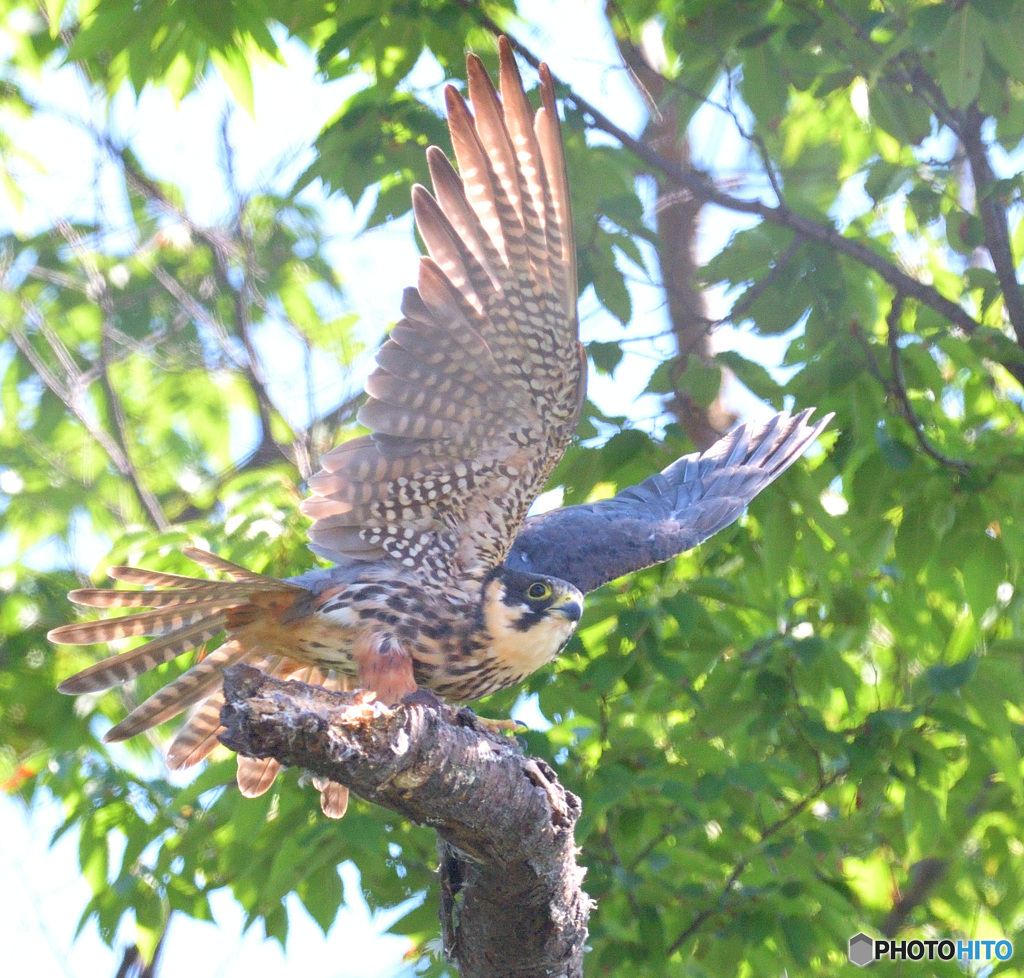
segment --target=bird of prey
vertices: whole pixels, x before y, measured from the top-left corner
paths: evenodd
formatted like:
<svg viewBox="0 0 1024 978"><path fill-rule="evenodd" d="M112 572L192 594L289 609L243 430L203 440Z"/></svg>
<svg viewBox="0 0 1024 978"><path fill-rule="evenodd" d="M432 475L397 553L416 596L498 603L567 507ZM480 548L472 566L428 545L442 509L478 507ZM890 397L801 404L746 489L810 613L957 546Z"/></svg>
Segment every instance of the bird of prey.
<svg viewBox="0 0 1024 978"><path fill-rule="evenodd" d="M809 411L738 428L703 454L689 455L612 499L525 517L572 438L585 400L586 358L578 337L576 267L567 179L552 81L545 65L540 68L541 108L531 110L509 44L500 40L500 98L477 56L467 58L471 111L453 87L445 90L449 124L458 172L436 146L426 150L434 194L418 185L411 191L415 218L429 254L420 260L417 287L405 290L401 318L379 351L359 419L373 433L343 442L325 455L301 510L312 518L311 547L334 566L281 580L254 573L202 550L185 549L188 558L229 580L206 580L128 567L110 568L111 578L145 590L81 589L70 593L71 602L93 608L148 608L127 616L61 626L48 634L52 641L80 646L148 635L150 642L104 660L61 682L60 691L76 695L111 688L224 635L226 639L105 734L107 742L125 739L196 707L169 747L168 762L175 769L203 760L218 743L222 669L245 660L275 675L342 689L349 683L392 705L422 686L448 701L466 702L514 685L556 657L581 618L583 594L619 576L688 550L737 518L751 499L799 458L830 418L811 424ZM247 796L266 792L278 770L276 761L239 758L238 784ZM321 780L322 808L339 817L348 799L345 787Z"/></svg>

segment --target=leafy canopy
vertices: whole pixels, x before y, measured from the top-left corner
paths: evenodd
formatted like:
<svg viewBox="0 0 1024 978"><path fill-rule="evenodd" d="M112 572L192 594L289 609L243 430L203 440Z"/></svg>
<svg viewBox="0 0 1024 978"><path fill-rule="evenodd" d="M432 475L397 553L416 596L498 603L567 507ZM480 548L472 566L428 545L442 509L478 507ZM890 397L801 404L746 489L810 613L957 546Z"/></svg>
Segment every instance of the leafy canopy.
<svg viewBox="0 0 1024 978"><path fill-rule="evenodd" d="M822 449L752 504L748 518L693 553L597 592L568 651L525 685L553 726L525 736L584 802L579 837L597 910L591 919L594 974L832 974L857 930L1016 939L1024 910L1024 677L1020 563L1024 548L1024 467L1019 443L1024 356L1020 145L1024 134L1024 2L624 0L610 7L610 28L623 45L659 36L664 82L656 113L690 127L694 158L711 172L683 168L664 146L610 139L614 111L602 117L562 87L584 300L622 321L621 331L590 346L596 370L612 373L633 340L657 331L635 301L660 281L647 172L683 198L705 203L705 228L728 229L697 275L739 332L734 347L703 361L677 354L653 371L650 390L710 407L725 375L774 408L814 405L838 413ZM293 890L326 929L343 898L336 863L353 858L375 903L394 904L431 886L432 836L358 803L339 828L322 820L294 771L256 802L229 789L231 761L215 761L184 789L161 776L149 741L112 754L96 740L104 725L53 688L89 658L48 647L45 630L68 619L76 539L104 540L105 564L127 560L181 573L180 544L199 538L235 562L283 576L313 566L295 508L301 479L353 410L358 375L328 411L295 412L277 396L254 336L286 336L306 357L350 364L369 325L344 312L348 287L324 255L330 230L308 187L369 201L370 226L407 212L410 182L424 179L424 145L445 142L435 91L413 69L428 57L458 80L467 45L494 56L489 32L501 25L531 48L542 33L506 3L128 2L3 2L7 56L0 91L0 175L9 203L24 201L22 152L7 131L11 118L39 112L31 80L63 63L80 73L102 115L118 92L164 86L179 100L216 71L244 111L253 112L253 67L297 40L314 52L322 80L361 79L317 141L312 162L289 188L233 196L227 218L213 226L193 217L177 186L150 177L125 142L96 133L126 205L116 222L65 215L30 236L4 231L0 315L0 635L0 781L27 800L44 789L61 798L95 897L84 910L108 940L130 910L142 947L152 950L172 910L206 920L210 891L229 886L251 920L284 939L283 897ZM552 478L571 503L638 481L693 447L671 414L653 430L589 404L580 437ZM422 944L436 935L431 899L395 926ZM744 354L749 337L783 351L777 371ZM573 34L548 24L553 71ZM124 702L113 693L94 702L99 717L123 716ZM725 131L739 151L724 161L709 142ZM485 704L491 716L512 707L514 691ZM110 832L127 840L123 857L111 862Z"/></svg>

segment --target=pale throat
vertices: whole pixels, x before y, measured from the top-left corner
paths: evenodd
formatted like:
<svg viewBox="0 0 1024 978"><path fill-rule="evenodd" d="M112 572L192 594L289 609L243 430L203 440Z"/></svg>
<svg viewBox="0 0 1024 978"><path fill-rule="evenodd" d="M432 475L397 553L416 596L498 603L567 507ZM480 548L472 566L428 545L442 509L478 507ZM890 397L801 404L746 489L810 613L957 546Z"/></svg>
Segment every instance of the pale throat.
<svg viewBox="0 0 1024 978"><path fill-rule="evenodd" d="M515 625L529 610L526 605L506 605L495 588L484 597L484 623L489 636L487 644L488 650L496 659L523 677L531 674L555 658L575 630L575 623L563 615L555 613L536 619L526 631L518 630Z"/></svg>

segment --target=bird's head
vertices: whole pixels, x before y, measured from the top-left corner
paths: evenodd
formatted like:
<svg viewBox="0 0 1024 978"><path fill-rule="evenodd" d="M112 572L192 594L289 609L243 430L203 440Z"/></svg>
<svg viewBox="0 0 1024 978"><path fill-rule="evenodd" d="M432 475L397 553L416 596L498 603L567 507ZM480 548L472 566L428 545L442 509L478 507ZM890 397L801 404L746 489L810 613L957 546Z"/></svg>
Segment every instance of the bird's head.
<svg viewBox="0 0 1024 978"><path fill-rule="evenodd" d="M502 566L485 584L481 604L482 624L490 637L489 646L496 657L526 676L553 659L569 640L582 615L583 595L575 586L557 578L517 571Z"/></svg>

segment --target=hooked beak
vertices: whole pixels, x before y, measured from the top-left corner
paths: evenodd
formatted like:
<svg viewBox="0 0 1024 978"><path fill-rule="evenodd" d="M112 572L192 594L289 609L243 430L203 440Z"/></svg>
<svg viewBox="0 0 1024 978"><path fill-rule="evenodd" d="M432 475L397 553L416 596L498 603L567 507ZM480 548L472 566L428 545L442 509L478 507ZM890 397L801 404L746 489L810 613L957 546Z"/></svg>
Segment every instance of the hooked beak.
<svg viewBox="0 0 1024 978"><path fill-rule="evenodd" d="M578 623L582 615L582 604L570 596L566 596L565 600L560 604L552 606L551 610L561 614L574 623Z"/></svg>

